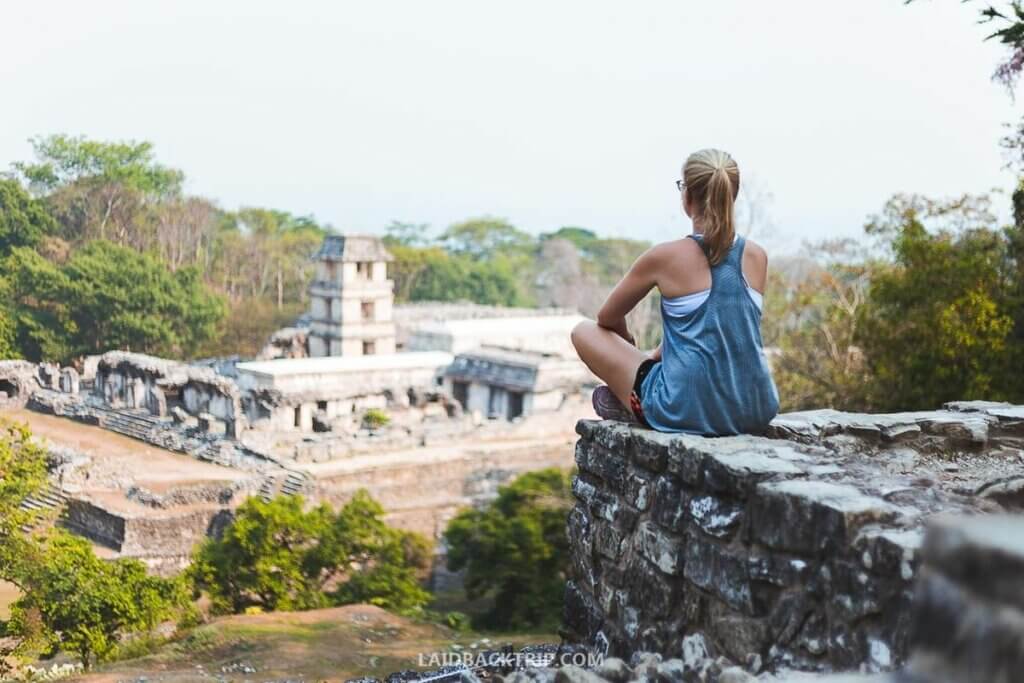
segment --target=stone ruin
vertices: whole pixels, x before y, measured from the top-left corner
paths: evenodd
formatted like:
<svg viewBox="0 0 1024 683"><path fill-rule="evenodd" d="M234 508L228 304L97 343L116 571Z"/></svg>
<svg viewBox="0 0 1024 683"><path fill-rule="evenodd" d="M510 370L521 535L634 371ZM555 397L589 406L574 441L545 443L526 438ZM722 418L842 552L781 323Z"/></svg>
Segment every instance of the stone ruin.
<svg viewBox="0 0 1024 683"><path fill-rule="evenodd" d="M52 367L48 366L44 367L22 360L1 360L0 365L0 407L9 408L24 407L34 391L42 387L44 382L49 383L52 375Z"/></svg>
<svg viewBox="0 0 1024 683"><path fill-rule="evenodd" d="M699 637L712 657L722 656L751 670L861 671L871 673L953 656L968 669L974 660L1016 657L1016 677L953 678L949 681L1024 681L1023 524L972 516L963 531L953 523L935 527L925 543L925 528L936 519L1024 509L1024 406L975 402L948 404L944 410L890 415L868 415L818 411L779 416L765 437L742 436L713 439L657 433L612 422L581 421L577 427L575 505L567 522L572 564L565 605L566 634L598 652L625 658L640 650L677 658Z"/></svg>
<svg viewBox="0 0 1024 683"><path fill-rule="evenodd" d="M0 361L0 408L21 409L67 419L120 434L158 449L123 442L105 444L101 435L42 418L25 417L51 452L51 489L32 505L62 509L61 523L118 556L140 558L156 573L172 573L187 565L196 542L217 531L248 496L298 495L340 507L363 487L385 507L389 523L436 538L457 511L494 497L498 487L520 472L571 463L571 426L582 413L582 396L563 410L518 425L499 420L477 423L471 414L453 414L432 366L407 371L378 360L382 367L353 373L284 373L292 392L286 397L248 386L237 378L239 364L225 364L234 374L222 374L214 364L194 365L131 352L114 351L86 358L79 369L18 361ZM286 409L287 427L251 419L249 413L260 400ZM315 423L329 413L335 400L348 407L324 430L300 428L296 407L301 405L303 421ZM386 407L390 422L383 426L361 424L365 407Z"/></svg>

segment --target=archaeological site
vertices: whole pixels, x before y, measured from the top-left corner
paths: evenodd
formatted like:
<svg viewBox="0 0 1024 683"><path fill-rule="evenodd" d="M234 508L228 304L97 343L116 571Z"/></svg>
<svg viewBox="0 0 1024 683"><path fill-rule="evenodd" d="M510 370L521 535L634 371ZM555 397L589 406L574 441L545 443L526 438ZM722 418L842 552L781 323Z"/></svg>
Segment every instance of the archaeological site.
<svg viewBox="0 0 1024 683"><path fill-rule="evenodd" d="M572 311L503 309L469 305L393 305L388 252L375 237L329 236L318 253L309 313L297 325L276 333L259 358L183 362L116 350L89 357L77 367L0 361L0 407L6 417L26 422L52 455L51 488L27 505L62 508L61 525L91 540L104 557L138 557L155 573L170 574L187 565L194 544L224 527L246 496L296 495L340 506L362 487L383 504L391 523L437 538L456 511L494 498L498 486L524 470L575 466L574 505L566 523L572 563L565 593L564 638L606 658L596 670L550 666L510 674L517 683L788 680L862 680L831 675L843 671L879 681L1007 683L1024 680L1024 528L1024 481L1024 405L957 401L933 411L870 415L823 410L779 415L764 436L710 438L663 434L620 423L587 419L593 378L572 352L568 333L581 318Z"/></svg>

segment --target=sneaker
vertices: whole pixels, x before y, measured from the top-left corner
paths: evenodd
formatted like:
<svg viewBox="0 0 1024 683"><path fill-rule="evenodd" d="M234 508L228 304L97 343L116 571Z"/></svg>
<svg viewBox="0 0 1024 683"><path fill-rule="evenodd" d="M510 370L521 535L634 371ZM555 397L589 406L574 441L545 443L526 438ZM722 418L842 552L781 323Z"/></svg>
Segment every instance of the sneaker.
<svg viewBox="0 0 1024 683"><path fill-rule="evenodd" d="M592 402L594 410L598 416L603 419L629 423L637 423L636 418L630 410L622 405L620 401L614 394L607 385L601 385L594 390L592 396Z"/></svg>

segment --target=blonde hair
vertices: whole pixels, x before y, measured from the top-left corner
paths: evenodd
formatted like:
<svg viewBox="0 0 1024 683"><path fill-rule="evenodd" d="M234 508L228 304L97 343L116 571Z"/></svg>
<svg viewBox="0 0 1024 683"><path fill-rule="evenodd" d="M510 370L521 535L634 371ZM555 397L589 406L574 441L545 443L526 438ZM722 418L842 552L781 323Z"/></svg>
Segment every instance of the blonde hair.
<svg viewBox="0 0 1024 683"><path fill-rule="evenodd" d="M738 165L728 153L715 149L704 149L689 155L683 167L683 178L689 198L697 207L698 215L703 219L703 248L712 267L725 258L735 238L734 202L738 194L740 178Z"/></svg>

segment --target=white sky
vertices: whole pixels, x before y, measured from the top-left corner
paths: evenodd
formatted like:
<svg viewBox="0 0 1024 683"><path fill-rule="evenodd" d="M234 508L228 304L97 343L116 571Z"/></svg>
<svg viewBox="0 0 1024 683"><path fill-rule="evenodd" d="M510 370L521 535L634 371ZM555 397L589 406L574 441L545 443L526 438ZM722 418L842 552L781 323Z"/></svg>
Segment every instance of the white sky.
<svg viewBox="0 0 1024 683"><path fill-rule="evenodd" d="M154 142L159 160L186 171L189 191L215 199L226 208L257 204L315 216L343 231L380 231L391 219L429 223L438 230L469 215L499 215L534 233L577 224L605 234L667 240L687 231L673 186L683 157L699 147L718 146L732 151L746 177L774 196L769 210L777 229L767 242L789 246L800 239L859 234L865 219L897 191L939 196L1011 186L998 145L1003 123L1020 117L1007 94L988 79L1002 52L975 23L979 3L935 0L904 6L900 0L665 0L645 2L483 1L274 2L189 0L130 2L7 2L0 27L0 168L30 155L28 137L64 131L102 139L142 139Z"/></svg>

